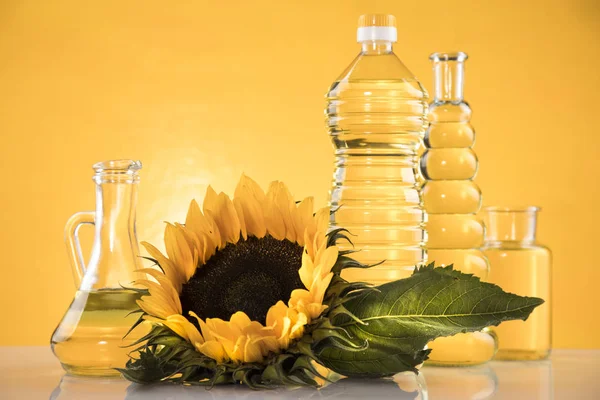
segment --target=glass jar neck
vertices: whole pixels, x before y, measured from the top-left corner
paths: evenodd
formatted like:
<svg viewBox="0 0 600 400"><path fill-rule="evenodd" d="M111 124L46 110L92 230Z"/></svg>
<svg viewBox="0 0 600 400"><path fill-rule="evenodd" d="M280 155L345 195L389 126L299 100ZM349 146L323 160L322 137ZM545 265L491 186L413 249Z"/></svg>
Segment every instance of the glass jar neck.
<svg viewBox="0 0 600 400"><path fill-rule="evenodd" d="M135 208L137 201L137 182L105 182L96 184L96 226L97 234L101 235L103 240L111 240L115 238L109 232L127 232L133 230L135 226Z"/></svg>
<svg viewBox="0 0 600 400"><path fill-rule="evenodd" d="M139 178L138 172L141 167L141 163L129 160L115 160L94 165L96 189L95 235L90 259L79 290L87 290L107 288L118 288L138 278L136 271L142 267L139 257L139 251L135 229L136 210Z"/></svg>
<svg viewBox="0 0 600 400"><path fill-rule="evenodd" d="M536 232L537 214L540 208L534 207L530 207L522 209L516 210L496 208L490 208L484 209L484 220L486 229L485 236L486 242L518 242L533 243L536 238Z"/></svg>
<svg viewBox="0 0 600 400"><path fill-rule="evenodd" d="M434 83L434 102L449 102L458 103L463 101L464 71L464 67L467 56L465 53L435 53L429 57L433 63Z"/></svg>
<svg viewBox="0 0 600 400"><path fill-rule="evenodd" d="M94 176L94 180L96 184L96 225L97 233L101 234L103 240L115 240L108 232L117 232L122 233L132 231L135 227L135 209L137 202L137 188L139 180L138 170L142 167L138 162L127 160L122 161L111 161L109 166L103 164L95 166L97 172Z"/></svg>
<svg viewBox="0 0 600 400"><path fill-rule="evenodd" d="M373 55L390 54L393 52L392 41L366 41L361 43L362 48L361 50L361 54L366 55Z"/></svg>

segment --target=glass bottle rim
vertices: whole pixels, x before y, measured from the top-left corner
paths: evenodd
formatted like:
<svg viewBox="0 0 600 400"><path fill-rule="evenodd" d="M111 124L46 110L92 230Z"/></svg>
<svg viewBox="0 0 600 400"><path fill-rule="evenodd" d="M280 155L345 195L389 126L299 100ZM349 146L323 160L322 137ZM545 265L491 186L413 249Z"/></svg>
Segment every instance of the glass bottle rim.
<svg viewBox="0 0 600 400"><path fill-rule="evenodd" d="M142 168L142 164L140 160L124 159L118 159L116 160L110 160L98 162L93 165L93 169L94 169L96 173L108 173L129 172L134 172L138 171Z"/></svg>
<svg viewBox="0 0 600 400"><path fill-rule="evenodd" d="M497 206L486 206L481 209L485 212L508 213L525 213L538 212L542 210L542 208L538 206L519 206L515 207Z"/></svg>
<svg viewBox="0 0 600 400"><path fill-rule="evenodd" d="M456 61L460 62L464 61L468 59L467 53L460 51L456 52L437 52L433 53L428 57L432 61Z"/></svg>

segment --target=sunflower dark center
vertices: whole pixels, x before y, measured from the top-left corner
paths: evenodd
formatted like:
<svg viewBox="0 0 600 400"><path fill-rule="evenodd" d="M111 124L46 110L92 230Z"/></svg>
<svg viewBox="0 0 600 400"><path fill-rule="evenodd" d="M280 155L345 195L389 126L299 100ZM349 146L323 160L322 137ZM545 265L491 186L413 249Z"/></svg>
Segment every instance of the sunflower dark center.
<svg viewBox="0 0 600 400"><path fill-rule="evenodd" d="M250 237L246 240L241 239L237 244L229 244L208 260L182 288L180 296L184 315L188 315L189 311L193 311L201 318L220 318L228 321L232 314L238 311L243 311L253 320L265 323L268 309L280 300L287 302L291 293L295 289L304 287L297 273L301 266L303 248L296 243L286 240L280 241L268 235L262 238Z"/></svg>

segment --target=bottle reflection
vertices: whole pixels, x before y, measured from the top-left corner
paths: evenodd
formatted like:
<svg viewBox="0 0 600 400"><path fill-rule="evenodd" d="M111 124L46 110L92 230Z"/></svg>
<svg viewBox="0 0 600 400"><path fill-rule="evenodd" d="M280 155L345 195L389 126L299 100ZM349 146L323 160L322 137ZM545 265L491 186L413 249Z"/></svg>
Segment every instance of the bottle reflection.
<svg viewBox="0 0 600 400"><path fill-rule="evenodd" d="M402 400L428 400L427 389L425 379L422 374L416 374L409 372L396 374L392 379L351 379L347 378L331 384L321 389L318 393L314 393L312 397L303 397L301 398L338 399L368 399L373 397L382 398L392 398Z"/></svg>
<svg viewBox="0 0 600 400"><path fill-rule="evenodd" d="M497 399L541 399L548 400L553 398L553 379L552 364L548 359L543 361L513 362L494 361L480 366L453 368L425 366L418 375L411 373L399 373L392 379L344 379L328 384L319 390L311 388L281 388L273 390L253 391L241 385L216 386L208 390L204 387L188 386L177 384L140 385L116 378L85 378L65 375L50 396L50 400L94 400L107 399L152 400L171 398L181 400L202 398L213 399L319 399L367 399L373 397L406 400L474 400Z"/></svg>
<svg viewBox="0 0 600 400"><path fill-rule="evenodd" d="M428 400L427 391L423 374L403 373L397 375L392 379L373 380L343 379L326 385L318 391L312 388L281 388L273 390L253 391L242 385L233 385L217 386L210 388L172 384L140 385L116 378L89 378L64 375L59 384L50 395L50 400L90 400L111 399L144 400L174 399L181 400L204 398L209 399L242 399L246 400L259 399L362 399L371 397L375 395L379 398L392 398L400 400Z"/></svg>
<svg viewBox="0 0 600 400"><path fill-rule="evenodd" d="M426 366L420 371L426 382L429 399L434 400L442 399L445 400L478 400L491 399L496 393L498 386L498 378L489 364L479 366L455 368Z"/></svg>
<svg viewBox="0 0 600 400"><path fill-rule="evenodd" d="M118 377L110 378L89 378L76 376L64 375L59 384L50 395L50 400L78 400L82 399L91 400L110 399L112 398L117 399L125 397L127 388L131 383Z"/></svg>
<svg viewBox="0 0 600 400"><path fill-rule="evenodd" d="M551 400L553 399L553 375L552 364L550 360L542 360L540 361L494 361L490 363L491 368L495 371L500 383L498 389L498 397L510 399L521 398Z"/></svg>

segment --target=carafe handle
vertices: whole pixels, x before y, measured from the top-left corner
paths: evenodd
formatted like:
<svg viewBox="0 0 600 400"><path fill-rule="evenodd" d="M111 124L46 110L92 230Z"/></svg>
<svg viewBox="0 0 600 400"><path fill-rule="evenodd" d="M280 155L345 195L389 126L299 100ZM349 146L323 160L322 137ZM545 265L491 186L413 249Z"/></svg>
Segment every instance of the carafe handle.
<svg viewBox="0 0 600 400"><path fill-rule="evenodd" d="M86 212L79 212L71 216L67 222L65 228L65 240L76 287L79 287L80 284L86 269L79 239L78 234L80 227L85 224L95 225L95 212L91 211Z"/></svg>

